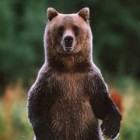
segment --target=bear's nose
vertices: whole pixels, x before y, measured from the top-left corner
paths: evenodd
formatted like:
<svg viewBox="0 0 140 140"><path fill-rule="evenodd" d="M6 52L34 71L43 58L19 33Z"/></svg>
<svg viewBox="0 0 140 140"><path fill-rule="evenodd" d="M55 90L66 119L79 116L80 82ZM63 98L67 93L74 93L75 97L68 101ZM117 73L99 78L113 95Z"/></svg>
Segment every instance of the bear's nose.
<svg viewBox="0 0 140 140"><path fill-rule="evenodd" d="M66 47L71 47L73 42L73 37L71 36L66 36L64 39L64 40Z"/></svg>

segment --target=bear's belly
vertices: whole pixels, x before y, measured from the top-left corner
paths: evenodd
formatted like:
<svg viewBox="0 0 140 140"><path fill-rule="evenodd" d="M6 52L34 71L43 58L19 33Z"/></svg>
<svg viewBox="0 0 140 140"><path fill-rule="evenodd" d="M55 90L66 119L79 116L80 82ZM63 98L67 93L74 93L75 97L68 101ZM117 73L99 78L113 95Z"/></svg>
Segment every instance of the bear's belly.
<svg viewBox="0 0 140 140"><path fill-rule="evenodd" d="M84 99L85 100L79 99L71 99L73 98L67 99L69 98L64 99L60 98L62 99L58 99L54 105L52 107L50 112L51 120L51 127L54 132L58 137L58 139L65 140L83 140L83 137L88 133L89 129L95 129L91 131L95 131L97 134L98 136L98 123L96 117L95 117L90 104L88 100Z"/></svg>

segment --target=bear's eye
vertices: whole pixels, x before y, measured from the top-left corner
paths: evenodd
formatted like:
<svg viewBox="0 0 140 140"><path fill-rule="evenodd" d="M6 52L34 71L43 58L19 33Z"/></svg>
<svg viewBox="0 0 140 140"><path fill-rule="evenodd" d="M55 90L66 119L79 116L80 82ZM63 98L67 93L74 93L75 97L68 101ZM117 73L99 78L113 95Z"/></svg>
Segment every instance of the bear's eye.
<svg viewBox="0 0 140 140"><path fill-rule="evenodd" d="M64 26L59 26L58 29L58 33L61 37L63 34L64 30Z"/></svg>
<svg viewBox="0 0 140 140"><path fill-rule="evenodd" d="M73 31L75 34L76 37L79 33L80 31L80 28L78 26L74 25L73 24L73 28L72 26Z"/></svg>

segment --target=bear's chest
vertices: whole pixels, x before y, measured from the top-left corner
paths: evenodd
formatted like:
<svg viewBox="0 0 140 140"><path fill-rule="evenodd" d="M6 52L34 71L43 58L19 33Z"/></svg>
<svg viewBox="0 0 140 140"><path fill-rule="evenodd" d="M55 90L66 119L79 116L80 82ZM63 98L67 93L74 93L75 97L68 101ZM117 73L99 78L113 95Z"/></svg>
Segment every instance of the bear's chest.
<svg viewBox="0 0 140 140"><path fill-rule="evenodd" d="M55 80L55 84L58 85L57 96L55 100L55 102L52 106L50 111L51 121L52 119L51 126L54 128L52 129L58 132L56 133L60 133L62 131L69 131L66 133L72 133L74 130L77 134L78 133L86 129L90 123L92 123L96 120L90 104L90 100L88 96L84 92L84 76L82 75L77 75L74 77L70 75L63 75L62 77L58 76Z"/></svg>
<svg viewBox="0 0 140 140"><path fill-rule="evenodd" d="M85 82L85 75L81 74L55 74L50 78L51 80L47 83L50 83L51 86L49 88L51 92L52 96L54 94L56 95L54 96L56 101L59 100L61 100L62 103L65 103L66 102L70 104L68 105L79 104L79 102L83 102L88 99L89 101L89 99L86 93L85 92L85 86L84 88Z"/></svg>

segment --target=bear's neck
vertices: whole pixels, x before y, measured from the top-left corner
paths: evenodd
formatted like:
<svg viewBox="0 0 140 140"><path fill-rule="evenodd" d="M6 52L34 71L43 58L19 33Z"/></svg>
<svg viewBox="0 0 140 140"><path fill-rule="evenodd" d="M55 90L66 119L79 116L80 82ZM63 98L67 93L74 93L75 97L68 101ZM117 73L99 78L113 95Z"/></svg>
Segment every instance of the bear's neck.
<svg viewBox="0 0 140 140"><path fill-rule="evenodd" d="M47 58L47 63L48 67L49 67L56 71L61 72L86 72L90 70L92 65L92 62L91 57L86 55L86 57L81 53L83 52L80 52L76 54L66 55L65 56L63 55L64 56L60 55L55 56L51 57L53 56Z"/></svg>

